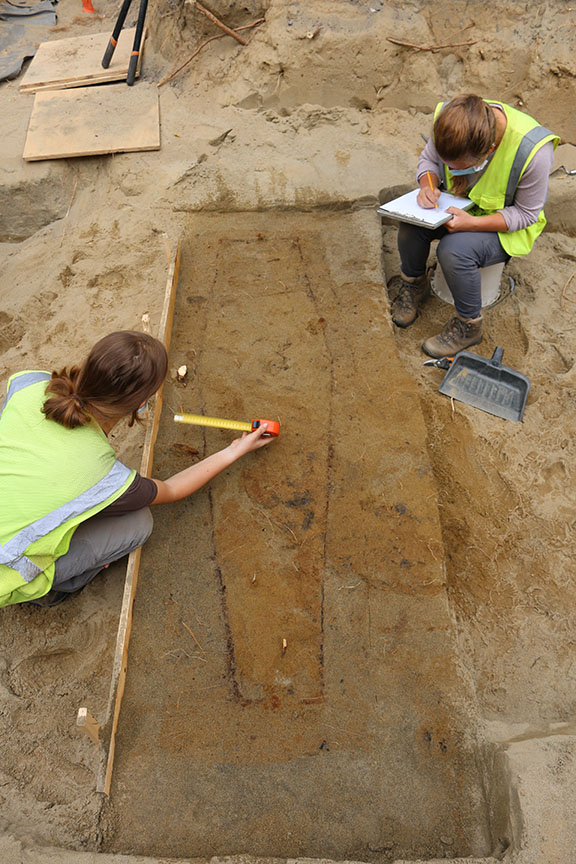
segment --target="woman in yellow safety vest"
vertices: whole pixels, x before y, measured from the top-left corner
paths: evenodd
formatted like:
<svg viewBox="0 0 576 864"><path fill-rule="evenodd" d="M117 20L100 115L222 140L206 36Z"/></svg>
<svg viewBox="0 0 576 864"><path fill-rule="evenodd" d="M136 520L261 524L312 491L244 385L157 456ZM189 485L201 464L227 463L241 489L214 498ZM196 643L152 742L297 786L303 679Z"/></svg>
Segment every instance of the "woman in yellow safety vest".
<svg viewBox="0 0 576 864"><path fill-rule="evenodd" d="M51 607L86 585L102 568L145 543L153 527L149 506L180 500L198 490L214 476L242 456L269 443L273 439L264 437L265 424L200 462L163 481L143 477L118 461L107 437L121 418L130 417L131 426L148 398L158 390L167 372L167 355L163 344L149 335L132 331L119 331L104 337L93 347L83 365L58 372L26 371L10 377L6 399L0 412L0 607L25 601Z"/></svg>
<svg viewBox="0 0 576 864"><path fill-rule="evenodd" d="M418 203L425 208L435 208L442 189L471 198L475 205L468 211L455 207L447 208L453 217L440 228L430 229L406 223L400 223L398 238L402 269L398 294L392 304L392 319L398 327L408 327L413 323L430 293L426 265L432 240L438 239L437 257L453 297L456 312L440 334L425 341L422 347L425 353L436 358L452 355L481 342L483 330L480 268L508 261L510 257L527 254L546 224L543 208L548 192L548 179L553 160L553 152L560 139L529 116L499 101L485 100L475 95L465 95L437 105L434 116L433 133L419 159L417 177L419 186Z"/></svg>

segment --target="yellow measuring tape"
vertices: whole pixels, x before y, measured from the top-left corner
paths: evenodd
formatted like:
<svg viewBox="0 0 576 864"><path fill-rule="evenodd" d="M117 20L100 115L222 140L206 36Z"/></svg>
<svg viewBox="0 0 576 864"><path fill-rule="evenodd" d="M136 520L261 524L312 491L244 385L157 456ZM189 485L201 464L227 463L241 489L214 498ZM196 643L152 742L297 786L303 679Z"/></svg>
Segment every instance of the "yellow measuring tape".
<svg viewBox="0 0 576 864"><path fill-rule="evenodd" d="M219 418L209 417L202 415L185 414L174 414L174 421L177 422L203 426L249 432L253 430L250 422L245 422Z"/></svg>

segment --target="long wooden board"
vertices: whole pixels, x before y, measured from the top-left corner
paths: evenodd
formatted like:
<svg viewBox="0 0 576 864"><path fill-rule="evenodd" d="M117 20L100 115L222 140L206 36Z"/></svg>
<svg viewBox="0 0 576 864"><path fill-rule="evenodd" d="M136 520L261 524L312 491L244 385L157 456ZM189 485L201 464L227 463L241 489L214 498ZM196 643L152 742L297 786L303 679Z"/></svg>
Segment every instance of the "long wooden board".
<svg viewBox="0 0 576 864"><path fill-rule="evenodd" d="M101 83L118 81L126 79L136 27L121 31L109 68L105 69L100 65L110 37L110 32L54 40L41 43L30 65L19 86L19 91L32 93L42 90L66 89ZM136 75L139 76L146 30L142 42Z"/></svg>
<svg viewBox="0 0 576 864"><path fill-rule="evenodd" d="M126 680L129 641L132 627L132 616L138 578L141 547L130 554L128 561L123 599L119 622L106 720L103 725L103 739L109 734L108 745L104 745L104 757L97 783L97 791L108 795L110 790L115 752L115 739ZM157 337L161 340L169 351L172 332L172 327L180 264L180 248L178 247L171 260L167 282L162 313ZM151 403L152 416L150 420L145 440L140 470L142 476L150 476L153 464L154 445L157 437L162 407L162 385Z"/></svg>
<svg viewBox="0 0 576 864"><path fill-rule="evenodd" d="M36 94L23 155L24 160L29 161L147 150L156 150L160 148L160 125L157 87L140 83L133 87L119 85L81 88L40 92Z"/></svg>

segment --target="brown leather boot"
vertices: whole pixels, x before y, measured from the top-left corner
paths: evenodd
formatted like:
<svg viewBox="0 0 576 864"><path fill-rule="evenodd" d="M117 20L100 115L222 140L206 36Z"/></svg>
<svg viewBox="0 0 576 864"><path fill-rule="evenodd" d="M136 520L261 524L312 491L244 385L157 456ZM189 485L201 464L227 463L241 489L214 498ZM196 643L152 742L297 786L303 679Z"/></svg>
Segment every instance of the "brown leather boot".
<svg viewBox="0 0 576 864"><path fill-rule="evenodd" d="M445 326L442 333L427 340L422 344L422 349L425 353L434 358L450 357L463 350L482 342L483 321L482 316L474 319L466 319L455 315Z"/></svg>
<svg viewBox="0 0 576 864"><path fill-rule="evenodd" d="M398 293L393 302L391 307L392 319L394 324L400 327L405 328L409 326L415 321L418 316L420 307L428 297L430 292L428 279L426 274L409 281L403 274L399 278L399 288ZM391 280L391 285L396 280Z"/></svg>

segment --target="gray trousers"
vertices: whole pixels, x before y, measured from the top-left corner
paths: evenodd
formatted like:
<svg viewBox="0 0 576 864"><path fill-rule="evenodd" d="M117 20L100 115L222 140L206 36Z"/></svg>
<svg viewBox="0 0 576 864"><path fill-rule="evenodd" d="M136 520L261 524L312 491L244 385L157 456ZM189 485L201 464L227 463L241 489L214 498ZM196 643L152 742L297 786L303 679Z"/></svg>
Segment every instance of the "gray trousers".
<svg viewBox="0 0 576 864"><path fill-rule="evenodd" d="M398 246L404 275L408 277L418 277L425 273L431 242L436 239L440 240L437 250L437 256L449 288L452 294L456 311L462 318L477 318L481 313L482 306L481 289L481 275L478 269L498 263L507 262L510 258L501 245L497 232L459 232L450 234L444 226L433 230L407 223L400 223L398 235Z"/></svg>
<svg viewBox="0 0 576 864"><path fill-rule="evenodd" d="M148 507L119 516L95 517L87 520L76 529L72 538L68 552L56 561L53 590L68 592L78 591L91 581L106 565L119 559L145 543L152 531L153 519Z"/></svg>

